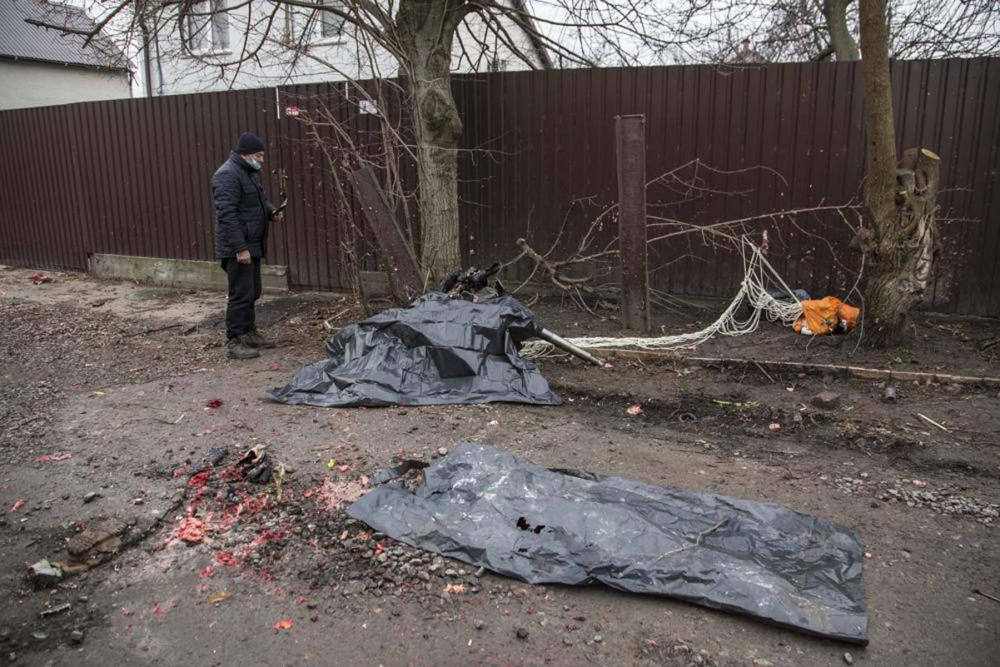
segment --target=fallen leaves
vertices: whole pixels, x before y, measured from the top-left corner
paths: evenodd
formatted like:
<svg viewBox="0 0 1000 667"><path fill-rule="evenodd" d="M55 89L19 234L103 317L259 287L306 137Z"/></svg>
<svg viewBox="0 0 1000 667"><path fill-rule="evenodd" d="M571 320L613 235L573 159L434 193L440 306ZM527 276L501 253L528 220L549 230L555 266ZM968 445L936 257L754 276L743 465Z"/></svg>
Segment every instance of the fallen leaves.
<svg viewBox="0 0 1000 667"><path fill-rule="evenodd" d="M57 453L55 454L43 455L36 457L35 462L39 462L62 461L67 460L71 458L71 454L61 453Z"/></svg>
<svg viewBox="0 0 1000 667"><path fill-rule="evenodd" d="M289 619L283 619L276 622L274 626L275 631L287 630L291 629L294 625L293 621Z"/></svg>
<svg viewBox="0 0 1000 667"><path fill-rule="evenodd" d="M627 414L631 416L636 416L643 415L644 411L640 405L636 404L636 405L629 406L626 410Z"/></svg>
<svg viewBox="0 0 1000 667"><path fill-rule="evenodd" d="M15 501L13 505L10 510L10 513L14 513L18 512L21 508L27 504L28 500L23 498Z"/></svg>

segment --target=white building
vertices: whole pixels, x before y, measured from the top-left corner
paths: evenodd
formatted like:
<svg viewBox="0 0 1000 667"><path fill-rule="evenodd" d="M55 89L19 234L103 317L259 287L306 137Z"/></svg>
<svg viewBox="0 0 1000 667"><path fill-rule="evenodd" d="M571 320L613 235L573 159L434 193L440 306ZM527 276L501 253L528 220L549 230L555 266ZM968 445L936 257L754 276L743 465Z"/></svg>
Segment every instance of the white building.
<svg viewBox="0 0 1000 667"><path fill-rule="evenodd" d="M148 53L153 95L161 95L372 78L389 78L398 75L398 63L384 49L372 46L366 37L332 13L298 5L277 4L263 0L206 0L195 4L193 11L178 24L176 17L152 38ZM491 71L527 68L525 56L537 67L550 67L549 56L540 40L512 21L505 27L503 38L487 27L474 15L470 15L455 37L452 67L454 72ZM317 5L339 6L338 0L314 0ZM525 0L505 0L521 4Z"/></svg>
<svg viewBox="0 0 1000 667"><path fill-rule="evenodd" d="M30 24L26 20L53 21L82 30L92 30L95 24L82 10L58 5L47 5L27 0L3 0L0 4L0 109L22 108L131 97L130 73L122 54L104 39L84 49L82 36L61 35L59 31Z"/></svg>

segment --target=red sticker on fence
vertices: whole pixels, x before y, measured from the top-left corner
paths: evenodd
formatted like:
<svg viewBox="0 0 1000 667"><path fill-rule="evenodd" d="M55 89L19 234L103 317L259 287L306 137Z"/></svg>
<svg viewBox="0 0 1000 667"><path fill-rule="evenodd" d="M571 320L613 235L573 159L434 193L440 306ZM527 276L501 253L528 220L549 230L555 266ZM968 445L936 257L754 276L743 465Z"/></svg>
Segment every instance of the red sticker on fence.
<svg viewBox="0 0 1000 667"><path fill-rule="evenodd" d="M285 111L284 109L285 116L292 117L296 117L300 115L300 107L293 105L289 105L291 106L286 106Z"/></svg>

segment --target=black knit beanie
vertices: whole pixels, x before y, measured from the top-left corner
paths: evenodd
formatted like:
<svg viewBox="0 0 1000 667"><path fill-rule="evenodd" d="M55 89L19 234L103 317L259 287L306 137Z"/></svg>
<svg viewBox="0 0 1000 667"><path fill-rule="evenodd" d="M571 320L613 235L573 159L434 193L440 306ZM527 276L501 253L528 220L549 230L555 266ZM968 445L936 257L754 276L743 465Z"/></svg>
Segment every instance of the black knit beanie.
<svg viewBox="0 0 1000 667"><path fill-rule="evenodd" d="M259 137L252 133L244 132L239 137L235 151L238 155L247 155L265 151L265 144Z"/></svg>

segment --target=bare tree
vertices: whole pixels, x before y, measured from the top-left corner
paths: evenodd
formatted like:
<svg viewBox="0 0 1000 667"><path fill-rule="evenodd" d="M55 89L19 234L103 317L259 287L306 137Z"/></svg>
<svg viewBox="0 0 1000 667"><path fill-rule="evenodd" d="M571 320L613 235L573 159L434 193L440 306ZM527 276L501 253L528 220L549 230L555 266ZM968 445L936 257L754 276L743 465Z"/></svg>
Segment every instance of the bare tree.
<svg viewBox="0 0 1000 667"><path fill-rule="evenodd" d="M258 68L264 52L283 52L291 65L305 60L326 67L332 80L352 77L340 64L325 61L283 29L282 12L298 12L322 27L334 21L357 46L357 58L367 66L354 69L381 78L387 61L396 64L394 73L405 83L412 142L409 148L416 162L419 182L420 251L424 271L440 276L459 264L457 161L462 122L450 86L454 55L473 64L483 60L475 54L501 45L533 69L552 65L549 56L533 57L514 33L524 33L536 53L546 52L563 64L594 65L594 49L636 62L628 52L639 44L641 53L664 49L667 43L660 35L670 34L654 0L550 0L541 12L532 12L526 0L289 0L209 2L186 0L96 0L99 16L94 30L82 30L59 20L56 14L42 25L85 37L87 41L113 32L119 41L140 49L163 48L165 43L178 45L187 63L215 71L222 80L234 80L243 68ZM211 32L224 15L239 26L239 39L220 53L205 52L199 47L205 31ZM557 30L561 39L550 36Z"/></svg>

